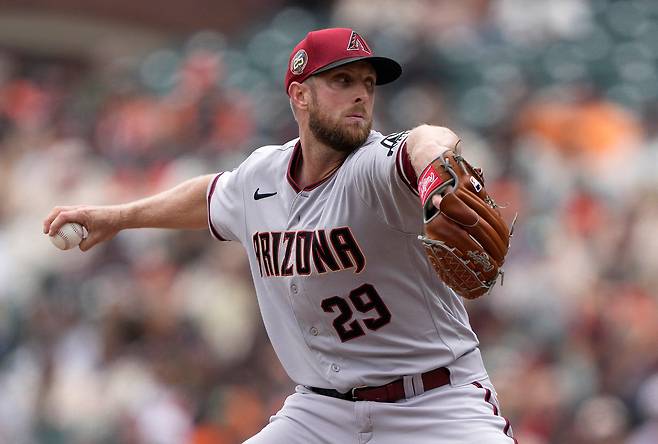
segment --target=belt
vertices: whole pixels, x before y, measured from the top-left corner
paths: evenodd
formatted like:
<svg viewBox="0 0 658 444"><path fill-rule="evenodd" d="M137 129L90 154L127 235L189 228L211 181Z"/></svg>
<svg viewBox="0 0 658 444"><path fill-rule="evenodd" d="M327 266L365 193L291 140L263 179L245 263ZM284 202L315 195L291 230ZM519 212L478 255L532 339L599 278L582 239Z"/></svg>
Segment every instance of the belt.
<svg viewBox="0 0 658 444"><path fill-rule="evenodd" d="M338 392L337 390L312 387L306 387L316 393L322 395L350 401L394 402L403 399L437 388L450 383L450 373L447 368L441 367L419 375L422 382L422 387L416 387L420 381L416 382L416 378L407 377L400 378L390 383L381 386L367 387L356 387L345 393ZM405 379L408 378L407 389L405 392ZM412 387L409 391L409 383ZM407 395L410 390L412 393Z"/></svg>

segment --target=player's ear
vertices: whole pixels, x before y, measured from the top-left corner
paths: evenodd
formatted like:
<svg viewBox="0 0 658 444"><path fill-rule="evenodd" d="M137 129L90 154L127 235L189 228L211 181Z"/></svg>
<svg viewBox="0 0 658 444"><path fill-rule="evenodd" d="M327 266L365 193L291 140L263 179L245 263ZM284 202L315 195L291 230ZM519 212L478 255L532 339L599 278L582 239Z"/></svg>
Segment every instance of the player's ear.
<svg viewBox="0 0 658 444"><path fill-rule="evenodd" d="M289 94L292 104L298 109L307 109L312 98L312 94L308 85L297 82L292 82L289 88Z"/></svg>

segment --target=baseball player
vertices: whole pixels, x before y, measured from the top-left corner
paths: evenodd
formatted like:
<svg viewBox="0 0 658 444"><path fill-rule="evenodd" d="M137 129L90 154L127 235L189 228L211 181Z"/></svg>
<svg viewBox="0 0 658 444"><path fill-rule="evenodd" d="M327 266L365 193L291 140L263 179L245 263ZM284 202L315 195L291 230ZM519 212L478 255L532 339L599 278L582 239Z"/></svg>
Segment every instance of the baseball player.
<svg viewBox="0 0 658 444"><path fill-rule="evenodd" d="M503 417L461 299L435 272L418 237L430 218L421 216L430 207L441 209L442 194L430 192L438 187L432 167L446 150L455 150L460 139L448 128L424 125L387 136L371 130L376 86L392 82L401 75L401 66L391 59L375 56L363 37L350 28L334 28L310 32L292 51L284 83L299 130L299 138L277 145L260 147L233 171L195 178L160 194L124 205L56 207L44 220L44 233L54 234L63 223L74 221L86 226L90 235L79 246L84 252L124 229L146 227L197 229L208 227L218 241L238 241L246 248L261 312L271 342L289 377L299 385L260 433L248 440L248 444L371 443L376 444L515 443L509 422ZM478 261L491 266L485 258Z"/></svg>

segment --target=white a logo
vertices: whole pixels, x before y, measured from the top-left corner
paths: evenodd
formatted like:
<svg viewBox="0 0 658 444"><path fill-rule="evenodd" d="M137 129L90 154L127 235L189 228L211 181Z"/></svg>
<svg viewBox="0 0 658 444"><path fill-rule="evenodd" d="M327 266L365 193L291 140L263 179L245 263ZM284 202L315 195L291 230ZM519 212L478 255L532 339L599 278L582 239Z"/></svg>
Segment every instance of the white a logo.
<svg viewBox="0 0 658 444"><path fill-rule="evenodd" d="M364 39L360 35L354 31L351 32L350 38L348 43L347 50L361 50L371 55L371 51Z"/></svg>

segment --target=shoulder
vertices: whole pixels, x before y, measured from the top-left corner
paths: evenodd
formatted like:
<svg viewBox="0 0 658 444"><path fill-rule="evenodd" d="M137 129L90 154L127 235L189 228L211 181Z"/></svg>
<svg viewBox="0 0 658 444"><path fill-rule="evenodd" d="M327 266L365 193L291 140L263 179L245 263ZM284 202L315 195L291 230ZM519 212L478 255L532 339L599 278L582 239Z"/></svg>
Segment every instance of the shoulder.
<svg viewBox="0 0 658 444"><path fill-rule="evenodd" d="M377 131L372 131L364 144L355 154L355 158L369 157L373 156L392 157L395 152L402 146L410 131L406 130L385 135Z"/></svg>
<svg viewBox="0 0 658 444"><path fill-rule="evenodd" d="M260 147L255 150L244 160L240 166L241 169L248 170L256 168L268 168L287 167L287 163L298 139L297 138L280 145L268 145Z"/></svg>
<svg viewBox="0 0 658 444"><path fill-rule="evenodd" d="M294 147L298 140L297 138L280 145L270 145L262 146L253 151L249 157L244 161L250 163L269 162L278 158L285 158L289 157Z"/></svg>

